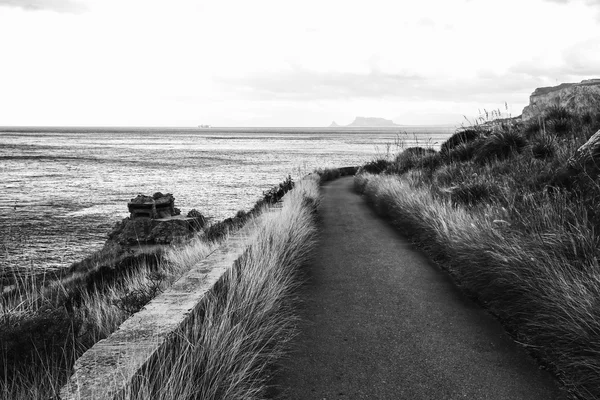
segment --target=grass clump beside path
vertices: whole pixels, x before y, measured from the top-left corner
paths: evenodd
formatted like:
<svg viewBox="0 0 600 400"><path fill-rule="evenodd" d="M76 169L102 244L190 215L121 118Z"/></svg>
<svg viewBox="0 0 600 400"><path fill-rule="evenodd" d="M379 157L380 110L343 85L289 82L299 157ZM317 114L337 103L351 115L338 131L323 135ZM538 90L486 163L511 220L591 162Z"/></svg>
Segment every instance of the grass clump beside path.
<svg viewBox="0 0 600 400"><path fill-rule="evenodd" d="M284 198L281 212L265 214L266 220L244 254L231 269L227 271L205 300L205 304L190 326L178 333L178 340L160 359L162 363L149 370L140 384L128 398L143 399L255 399L264 398L270 368L284 352L286 343L294 336L296 319L293 310L296 288L301 281L297 276L301 265L307 261L313 247L316 231L315 214L319 199L318 176L314 175L297 183L295 189Z"/></svg>
<svg viewBox="0 0 600 400"><path fill-rule="evenodd" d="M600 127L600 117L576 116L555 110L543 119L529 124L506 122L469 128L468 133L459 132L444 144L440 152L413 152L409 154L411 167L407 168L406 156L399 155L381 174L361 173L355 178L355 189L365 195L374 208L420 245L430 256L448 270L462 288L498 317L509 333L545 366L555 374L574 399L600 399L600 235L600 214L596 208L600 198L600 181L584 176L568 184L557 179L556 172L565 166L569 157Z"/></svg>

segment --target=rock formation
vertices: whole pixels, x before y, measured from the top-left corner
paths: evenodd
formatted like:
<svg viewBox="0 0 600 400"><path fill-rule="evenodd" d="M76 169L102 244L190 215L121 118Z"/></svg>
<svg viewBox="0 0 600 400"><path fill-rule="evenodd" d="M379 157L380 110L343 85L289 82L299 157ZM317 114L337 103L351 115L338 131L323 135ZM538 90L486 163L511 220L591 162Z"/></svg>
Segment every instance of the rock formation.
<svg viewBox="0 0 600 400"><path fill-rule="evenodd" d="M181 211L174 207L174 198L172 194L168 193L164 195L160 192L156 192L152 197L143 195L139 195L128 203L128 211L129 209L131 219L142 218L150 218L155 219L164 218L168 218L175 215L179 215Z"/></svg>
<svg viewBox="0 0 600 400"><path fill-rule="evenodd" d="M392 121L387 119L374 117L356 117L352 123L348 125L338 125L334 120L329 126L330 128L359 127L371 128L376 127L394 127L399 126Z"/></svg>
<svg viewBox="0 0 600 400"><path fill-rule="evenodd" d="M114 230L108 234L109 242L117 243L122 246L131 246L149 244L168 244L190 236L204 227L206 220L197 210L191 210L186 217L182 216L179 209L174 206L174 196L169 193L164 195L158 192L151 196L139 195L128 203L129 216L116 224Z"/></svg>
<svg viewBox="0 0 600 400"><path fill-rule="evenodd" d="M392 127L399 126L392 121L387 119L374 117L356 117L352 123L347 126L350 127Z"/></svg>
<svg viewBox="0 0 600 400"><path fill-rule="evenodd" d="M522 121L526 121L541 115L551 107L560 106L575 114L584 114L588 112L592 112L597 113L600 108L600 79L593 79L589 80L585 80L580 83L564 83L560 85L552 87L545 87L536 89L530 97L530 104L524 108L521 117Z"/></svg>

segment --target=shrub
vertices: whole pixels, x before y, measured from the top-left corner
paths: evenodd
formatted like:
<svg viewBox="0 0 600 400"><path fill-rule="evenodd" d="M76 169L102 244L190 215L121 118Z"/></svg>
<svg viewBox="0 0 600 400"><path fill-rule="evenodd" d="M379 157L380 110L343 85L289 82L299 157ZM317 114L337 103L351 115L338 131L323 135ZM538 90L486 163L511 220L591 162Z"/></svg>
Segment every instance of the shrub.
<svg viewBox="0 0 600 400"><path fill-rule="evenodd" d="M531 146L531 151L534 158L539 159L547 159L551 158L555 155L556 151L555 137L548 135L539 135L532 139Z"/></svg>
<svg viewBox="0 0 600 400"><path fill-rule="evenodd" d="M559 136L563 136L569 133L573 129L574 125L575 116L564 107L557 105L548 108L544 113L544 119L546 123L547 129Z"/></svg>
<svg viewBox="0 0 600 400"><path fill-rule="evenodd" d="M437 152L433 149L429 148L415 147L411 147L406 149L401 153L397 155L394 161L387 170L387 172L397 174L403 174L412 169L424 167L427 168L433 167L437 168L435 164L435 160L437 156Z"/></svg>
<svg viewBox="0 0 600 400"><path fill-rule="evenodd" d="M539 119L533 119L526 124L523 130L523 132L526 137L530 137L540 133L544 129L543 125Z"/></svg>
<svg viewBox="0 0 600 400"><path fill-rule="evenodd" d="M397 174L402 174L415 167L420 159L422 152L416 149L422 149L420 148L408 148L402 152L397 155L393 163L389 168L389 172Z"/></svg>
<svg viewBox="0 0 600 400"><path fill-rule="evenodd" d="M473 141L483 136L485 136L490 133L488 130L478 127L474 128L468 128L460 130L455 133L441 145L441 149L440 152L444 153L448 153L452 149L456 147Z"/></svg>
<svg viewBox="0 0 600 400"><path fill-rule="evenodd" d="M581 117L581 122L586 125L590 125L593 124L594 120L594 117L592 113L588 112L585 112Z"/></svg>
<svg viewBox="0 0 600 400"><path fill-rule="evenodd" d="M558 136L564 136L571 132L573 125L573 120L566 118L558 118L552 119L547 120L547 127L550 132L554 133Z"/></svg>
<svg viewBox="0 0 600 400"><path fill-rule="evenodd" d="M272 188L267 191L263 192L263 200L268 204L273 204L277 202L290 190L294 188L294 182L289 174L288 177L282 182L279 185Z"/></svg>
<svg viewBox="0 0 600 400"><path fill-rule="evenodd" d="M339 169L335 168L331 169L327 168L328 169L318 169L314 171L319 175L321 184L322 183L328 181L334 180L340 177L341 173Z"/></svg>
<svg viewBox="0 0 600 400"><path fill-rule="evenodd" d="M475 154L474 160L480 163L485 163L491 160L496 159L503 160L515 153L519 153L527 144L527 140L518 132L514 130L498 130L489 135L477 150Z"/></svg>
<svg viewBox="0 0 600 400"><path fill-rule="evenodd" d="M565 119L572 120L574 115L570 112L564 107L559 105L555 105L545 109L544 116L545 120Z"/></svg>
<svg viewBox="0 0 600 400"><path fill-rule="evenodd" d="M478 148L482 142L481 140L477 140L466 143L461 143L454 147L447 153L443 153L449 162L462 162L472 160Z"/></svg>
<svg viewBox="0 0 600 400"><path fill-rule="evenodd" d="M418 167L428 174L430 175L436 170L443 164L443 159L440 153L434 152L427 154L421 158L418 164Z"/></svg>
<svg viewBox="0 0 600 400"><path fill-rule="evenodd" d="M380 158L375 160L374 160L367 163L363 166L361 167L360 172L366 172L374 174L379 174L383 172L390 166L391 162L385 159Z"/></svg>
<svg viewBox="0 0 600 400"><path fill-rule="evenodd" d="M425 148L418 146L416 147L411 147L407 148L401 153L400 154L408 155L412 155L421 157L430 154L436 153L435 149L429 148Z"/></svg>

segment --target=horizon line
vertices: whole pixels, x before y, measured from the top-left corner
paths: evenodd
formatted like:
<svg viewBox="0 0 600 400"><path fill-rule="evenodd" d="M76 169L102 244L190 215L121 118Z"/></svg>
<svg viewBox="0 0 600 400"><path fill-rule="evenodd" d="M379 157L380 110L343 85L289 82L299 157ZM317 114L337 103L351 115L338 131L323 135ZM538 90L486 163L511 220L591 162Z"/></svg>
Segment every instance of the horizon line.
<svg viewBox="0 0 600 400"><path fill-rule="evenodd" d="M454 126L462 124L455 121L454 123L420 124L398 124L394 126L353 126L341 125L333 127L329 126L255 126L249 125L227 126L211 126L205 127L184 125L186 126L150 125L0 125L0 130L4 129L25 128L146 128L169 129L196 129L200 130L221 129L242 129L246 128L259 129L333 129L346 128L353 129L368 128L391 129L405 127L438 126L442 127L447 126Z"/></svg>

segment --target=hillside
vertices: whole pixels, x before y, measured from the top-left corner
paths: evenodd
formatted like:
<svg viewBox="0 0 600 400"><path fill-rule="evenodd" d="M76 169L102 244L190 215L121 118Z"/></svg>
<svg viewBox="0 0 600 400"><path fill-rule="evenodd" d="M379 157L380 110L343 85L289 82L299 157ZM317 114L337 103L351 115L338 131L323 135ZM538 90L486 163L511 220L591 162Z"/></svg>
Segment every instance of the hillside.
<svg viewBox="0 0 600 400"><path fill-rule="evenodd" d="M600 114L594 106L600 87L594 80L582 83L536 90L532 100L543 109L527 120L508 119L492 124L481 124L461 129L442 144L440 151L415 147L406 149L394 158L380 158L363 166L355 184L377 211L409 237L451 274L462 290L495 315L517 342L522 345L546 368L558 377L575 399L600 399L600 335L600 272L598 268L600 220L597 204L600 197Z"/></svg>

